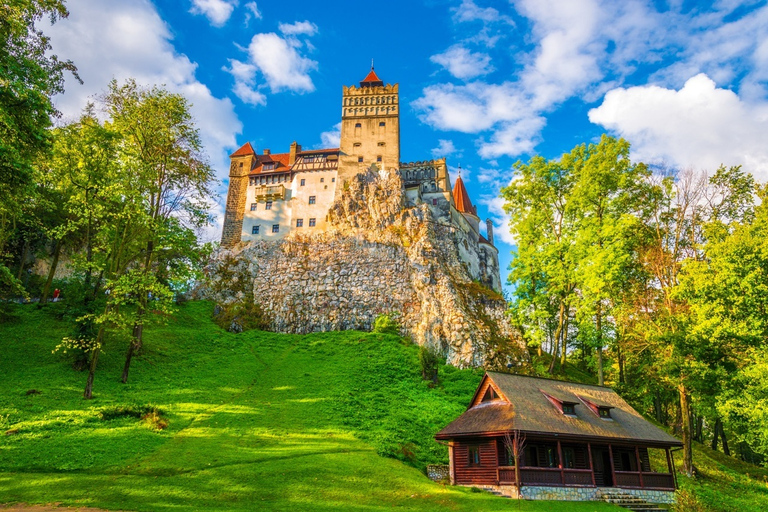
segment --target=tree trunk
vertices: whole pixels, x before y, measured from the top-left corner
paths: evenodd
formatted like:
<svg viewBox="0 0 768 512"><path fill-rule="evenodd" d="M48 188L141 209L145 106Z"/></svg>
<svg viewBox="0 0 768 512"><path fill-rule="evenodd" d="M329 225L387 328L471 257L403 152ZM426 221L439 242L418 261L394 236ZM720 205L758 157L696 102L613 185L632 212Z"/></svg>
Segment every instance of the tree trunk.
<svg viewBox="0 0 768 512"><path fill-rule="evenodd" d="M621 344L620 339L617 339L616 342L617 357L619 372L619 383L626 383L625 378L624 364L623 353L621 350Z"/></svg>
<svg viewBox="0 0 768 512"><path fill-rule="evenodd" d="M57 239L55 245L54 250L53 257L46 282L40 299L40 304L43 305L47 303L48 298L53 279L57 268L58 263L61 250L62 243L62 239Z"/></svg>
<svg viewBox="0 0 768 512"><path fill-rule="evenodd" d="M653 399L654 411L656 419L658 423L663 424L665 419L663 415L661 398L657 392Z"/></svg>
<svg viewBox="0 0 768 512"><path fill-rule="evenodd" d="M703 416L699 415L700 416L695 416L696 420L696 429L695 440L701 443L703 443Z"/></svg>
<svg viewBox="0 0 768 512"><path fill-rule="evenodd" d="M564 316L565 306L563 301L561 301L560 304L558 316L558 323L557 328L553 337L554 346L553 348L552 357L549 368L548 373L553 374L555 369L557 358L558 360L558 351L560 344L560 340L562 333L564 321Z"/></svg>
<svg viewBox="0 0 768 512"><path fill-rule="evenodd" d="M103 340L105 327L102 325L99 330L97 337L97 346L92 353L89 368L89 372L86 385L84 392L84 399L91 399L95 372L100 352L101 344Z"/></svg>
<svg viewBox="0 0 768 512"><path fill-rule="evenodd" d="M565 321L562 335L561 350L561 358L560 362L561 368L565 365L566 361L567 345L568 337L569 319L570 313L569 308L566 308L565 315Z"/></svg>
<svg viewBox="0 0 768 512"><path fill-rule="evenodd" d="M713 438L711 443L711 447L713 450L717 450L719 435L719 431L721 424L721 419L717 416L713 430Z"/></svg>
<svg viewBox="0 0 768 512"><path fill-rule="evenodd" d="M691 415L688 391L682 382L678 387L680 402L680 408L682 424L681 425L683 445L683 467L686 474L689 478L693 476L692 452L692 447L691 424L690 425Z"/></svg>
<svg viewBox="0 0 768 512"><path fill-rule="evenodd" d="M143 342L143 318L145 314L148 301L148 296L144 292L137 309L136 317L137 319L133 327L133 334L127 355L121 379L122 383L127 383L131 363L133 355L141 350ZM147 253L145 258L144 271L145 276L149 272L151 265L151 261L154 245L153 240L147 241Z"/></svg>
<svg viewBox="0 0 768 512"><path fill-rule="evenodd" d="M602 333L602 328L601 305L598 300L596 307L596 318L597 340L597 352L598 374L598 385L603 386L604 384L603 360Z"/></svg>
<svg viewBox="0 0 768 512"><path fill-rule="evenodd" d="M29 240L25 239L24 243L18 271L17 276L17 280L21 280L26 263L29 251Z"/></svg>
<svg viewBox="0 0 768 512"><path fill-rule="evenodd" d="M723 453L726 455L730 456L731 455L728 444L725 432L722 424L721 422L719 430L722 442L723 449Z"/></svg>

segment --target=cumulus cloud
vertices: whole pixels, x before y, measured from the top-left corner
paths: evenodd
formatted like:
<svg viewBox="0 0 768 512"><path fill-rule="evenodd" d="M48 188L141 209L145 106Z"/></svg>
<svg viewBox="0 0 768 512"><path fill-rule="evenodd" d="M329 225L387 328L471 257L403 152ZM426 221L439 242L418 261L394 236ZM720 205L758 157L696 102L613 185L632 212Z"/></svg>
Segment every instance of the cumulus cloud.
<svg viewBox="0 0 768 512"><path fill-rule="evenodd" d="M163 85L171 91L183 94L192 104L192 110L205 147L221 177L227 176L226 152L236 146L236 135L242 131L242 125L234 111L234 106L228 98L216 98L207 86L194 77L197 65L186 56L175 51L170 30L151 3L139 0L70 0L66 3L71 15L45 30L50 35L53 51L61 58L71 59L76 65L85 84L81 85L69 77L65 85L66 92L54 98L58 108L69 118L77 118L89 98L104 91L112 78L122 81L132 77L141 85Z"/></svg>
<svg viewBox="0 0 768 512"><path fill-rule="evenodd" d="M473 52L461 45L454 45L443 53L432 56L430 60L440 65L455 77L463 80L475 78L490 73L493 69L490 56L484 53Z"/></svg>
<svg viewBox="0 0 768 512"><path fill-rule="evenodd" d="M303 21L301 22L295 22L291 24L280 23L278 28L284 35L304 35L311 36L317 33L318 27L309 21Z"/></svg>
<svg viewBox="0 0 768 512"><path fill-rule="evenodd" d="M238 4L238 0L192 0L192 7L189 11L194 14L201 14L206 16L213 26L220 27L224 25L229 19L234 9Z"/></svg>
<svg viewBox="0 0 768 512"><path fill-rule="evenodd" d="M339 147L340 143L340 139L341 123L337 123L331 130L327 131L321 133L321 144L320 148L332 148Z"/></svg>
<svg viewBox="0 0 768 512"><path fill-rule="evenodd" d="M246 18L246 25L250 21L251 17L255 19L262 19L262 14L259 9L256 2L252 1L245 4L245 8L247 9Z"/></svg>
<svg viewBox="0 0 768 512"><path fill-rule="evenodd" d="M511 245L517 244L510 230L510 216L504 210L504 199L496 195L487 195L480 198L479 203L487 208L489 217L493 224L494 228L494 233L495 243L499 241Z"/></svg>
<svg viewBox="0 0 768 512"><path fill-rule="evenodd" d="M515 70L496 84L472 75L472 65L462 78L461 72L452 74L462 80L477 80L468 84L438 83L425 87L420 98L413 103L423 121L437 129L480 134L477 152L486 159L504 155L515 156L534 150L549 114L571 98L579 98L588 103L600 100L605 93L620 86L643 65L662 66L649 79L650 84L677 89L690 78L703 71L718 84L732 86L743 101L759 104L768 94L768 6L757 5L750 9L737 2L719 2L701 9L687 10L675 2L661 12L644 0L518 0L513 3L514 10L529 21L530 31L526 49L512 48ZM463 0L454 12L454 21L460 24L470 22L490 23L505 16L493 8L483 8L471 0ZM448 69L451 54L456 67L461 62L459 48L473 44L466 40L431 58ZM476 53L497 60L488 43L485 50Z"/></svg>
<svg viewBox="0 0 768 512"><path fill-rule="evenodd" d="M689 167L713 171L721 165L741 165L761 179L768 179L768 147L765 143L765 135L768 131L768 103L747 103L732 91L717 87L714 81L705 74L699 74L688 80L680 90L669 89L657 86L644 86L616 89L609 92L601 105L589 112L589 120L631 140L634 157L648 162L665 161L682 168Z"/></svg>
<svg viewBox="0 0 768 512"><path fill-rule="evenodd" d="M317 62L302 56L299 52L299 44L291 38L283 38L275 33L261 33L254 36L248 48L251 63L257 67L264 77L272 92L278 92L284 90L288 90L296 92L312 92L315 88L309 75L310 71L317 69Z"/></svg>
<svg viewBox="0 0 768 512"><path fill-rule="evenodd" d="M235 59L229 59L230 66L222 68L232 75L235 80L235 84L233 88L234 94L242 101L247 104L256 105L266 105L266 96L255 88L255 83L257 68L253 65L248 63L244 63Z"/></svg>
<svg viewBox="0 0 768 512"><path fill-rule="evenodd" d="M457 150L454 144L451 140L439 139L437 147L432 149L431 152L433 158L439 158L454 155L458 157L462 157L462 151Z"/></svg>

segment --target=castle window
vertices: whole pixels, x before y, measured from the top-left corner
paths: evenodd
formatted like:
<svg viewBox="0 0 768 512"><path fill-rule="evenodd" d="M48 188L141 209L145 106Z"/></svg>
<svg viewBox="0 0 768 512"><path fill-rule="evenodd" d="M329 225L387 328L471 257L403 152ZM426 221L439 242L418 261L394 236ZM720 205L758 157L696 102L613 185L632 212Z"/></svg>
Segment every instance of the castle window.
<svg viewBox="0 0 768 512"><path fill-rule="evenodd" d="M309 221L309 225L310 227L314 227L316 224L316 219L314 218L310 218Z"/></svg>
<svg viewBox="0 0 768 512"><path fill-rule="evenodd" d="M250 211L256 211L257 209L257 203L251 203L250 207Z"/></svg>
<svg viewBox="0 0 768 512"><path fill-rule="evenodd" d="M259 234L259 227L261 226L256 225L254 226L252 226L252 234Z"/></svg>
<svg viewBox="0 0 768 512"><path fill-rule="evenodd" d="M273 224L272 227L272 233L279 233L279 224Z"/></svg>
<svg viewBox="0 0 768 512"><path fill-rule="evenodd" d="M363 157L361 156L358 157L358 162L361 163L363 162Z"/></svg>
<svg viewBox="0 0 768 512"><path fill-rule="evenodd" d="M361 147L361 143L354 143L353 146L354 148L358 148Z"/></svg>
<svg viewBox="0 0 768 512"><path fill-rule="evenodd" d="M335 182L335 177L333 177L331 181L334 182Z"/></svg>
<svg viewBox="0 0 768 512"><path fill-rule="evenodd" d="M272 208L272 201L267 201L265 205L265 210L271 210Z"/></svg>
<svg viewBox="0 0 768 512"><path fill-rule="evenodd" d="M303 227L303 219L297 219L296 222L296 228Z"/></svg>
<svg viewBox="0 0 768 512"><path fill-rule="evenodd" d="M378 146L382 147L385 146L385 142L378 142Z"/></svg>
<svg viewBox="0 0 768 512"><path fill-rule="evenodd" d="M300 186L305 186L306 179L305 181L305 179L301 179L300 182Z"/></svg>
<svg viewBox="0 0 768 512"><path fill-rule="evenodd" d="M379 126L382 127L386 126L386 123L385 122L381 122L380 121Z"/></svg>
<svg viewBox="0 0 768 512"><path fill-rule="evenodd" d="M377 162L382 162L382 157L383 156L379 155L377 157Z"/></svg>
<svg viewBox="0 0 768 512"><path fill-rule="evenodd" d="M309 205L316 204L316 196L309 196Z"/></svg>
<svg viewBox="0 0 768 512"><path fill-rule="evenodd" d="M323 183L324 182L324 178L320 178L320 182Z"/></svg>
<svg viewBox="0 0 768 512"><path fill-rule="evenodd" d="M243 167L243 163L241 161L239 164L240 169L241 168Z"/></svg>
<svg viewBox="0 0 768 512"><path fill-rule="evenodd" d="M361 123L356 123L355 126L354 130L354 134L357 138L358 137L360 136L362 131L362 127Z"/></svg>
<svg viewBox="0 0 768 512"><path fill-rule="evenodd" d="M433 206L436 206L438 203L438 201L435 197L432 201Z"/></svg>
<svg viewBox="0 0 768 512"><path fill-rule="evenodd" d="M361 123L356 123L355 126L355 128L361 128L362 124L361 126Z"/></svg>

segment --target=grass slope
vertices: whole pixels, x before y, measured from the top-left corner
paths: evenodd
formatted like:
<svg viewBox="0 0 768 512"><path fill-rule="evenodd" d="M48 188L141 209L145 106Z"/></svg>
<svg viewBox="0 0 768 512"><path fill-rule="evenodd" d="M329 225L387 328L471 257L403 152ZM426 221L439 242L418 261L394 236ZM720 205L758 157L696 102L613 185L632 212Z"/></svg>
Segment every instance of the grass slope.
<svg viewBox="0 0 768 512"><path fill-rule="evenodd" d="M94 401L81 399L85 375L73 371L67 359L51 352L68 328L54 316L59 304L42 311L32 306L17 307L14 317L0 326L0 431L19 431L0 437L0 502L51 503L130 510L385 510L506 510L576 512L621 510L603 503L519 502L429 482L421 470L429 462L445 462L446 449L432 440L434 432L461 413L479 381L480 372L442 367L440 388L431 389L420 379L416 349L391 336L352 332L292 336L254 331L235 335L222 331L210 321L211 305L189 302L169 324L148 329L145 355L135 360L129 385L118 384L124 349L121 343L106 346L96 378ZM701 476L695 480L680 479L692 505L705 500L714 511L767 509L766 471L700 448L695 461ZM170 427L158 433L133 417L101 421L98 412L104 408L151 404L163 410ZM35 388L42 394L25 394Z"/></svg>
<svg viewBox="0 0 768 512"><path fill-rule="evenodd" d="M117 344L107 346L96 377L94 401L81 399L85 374L73 372L67 359L51 352L67 330L50 309L39 311L33 305L16 308L16 317L0 326L0 390L0 429L19 432L0 437L0 503L17 502L75 505L139 511L231 510L386 510L552 510L552 503L519 503L466 489L446 487L429 481L419 469L430 461L444 461L447 449L431 440L432 433L462 412L479 378L479 373L442 368L443 387L431 390L419 377L416 347L403 345L398 337L355 332L331 333L298 336L251 332L234 335L220 330L210 321L211 305L190 302L168 325L147 330L145 355L135 360L129 385L118 384L124 347ZM157 405L169 421L168 429L156 432L133 417L101 421L98 412L107 407L135 405ZM618 509L602 503L558 503L557 511L587 512ZM42 393L26 395L31 388Z"/></svg>

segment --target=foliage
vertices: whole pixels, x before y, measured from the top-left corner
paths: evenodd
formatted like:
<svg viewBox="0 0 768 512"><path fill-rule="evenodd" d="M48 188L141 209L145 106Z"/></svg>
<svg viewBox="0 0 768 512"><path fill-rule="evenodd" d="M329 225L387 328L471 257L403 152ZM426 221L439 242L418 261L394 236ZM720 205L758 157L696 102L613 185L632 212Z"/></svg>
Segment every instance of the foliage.
<svg viewBox="0 0 768 512"><path fill-rule="evenodd" d="M400 335L400 326L398 320L398 315L394 313L384 314L378 316L374 321L372 332L382 334Z"/></svg>
<svg viewBox="0 0 768 512"><path fill-rule="evenodd" d="M425 380L431 381L435 386L438 382L438 368L441 361L441 358L439 354L433 347L427 346L421 346L419 350L419 364L421 369L422 377Z"/></svg>

